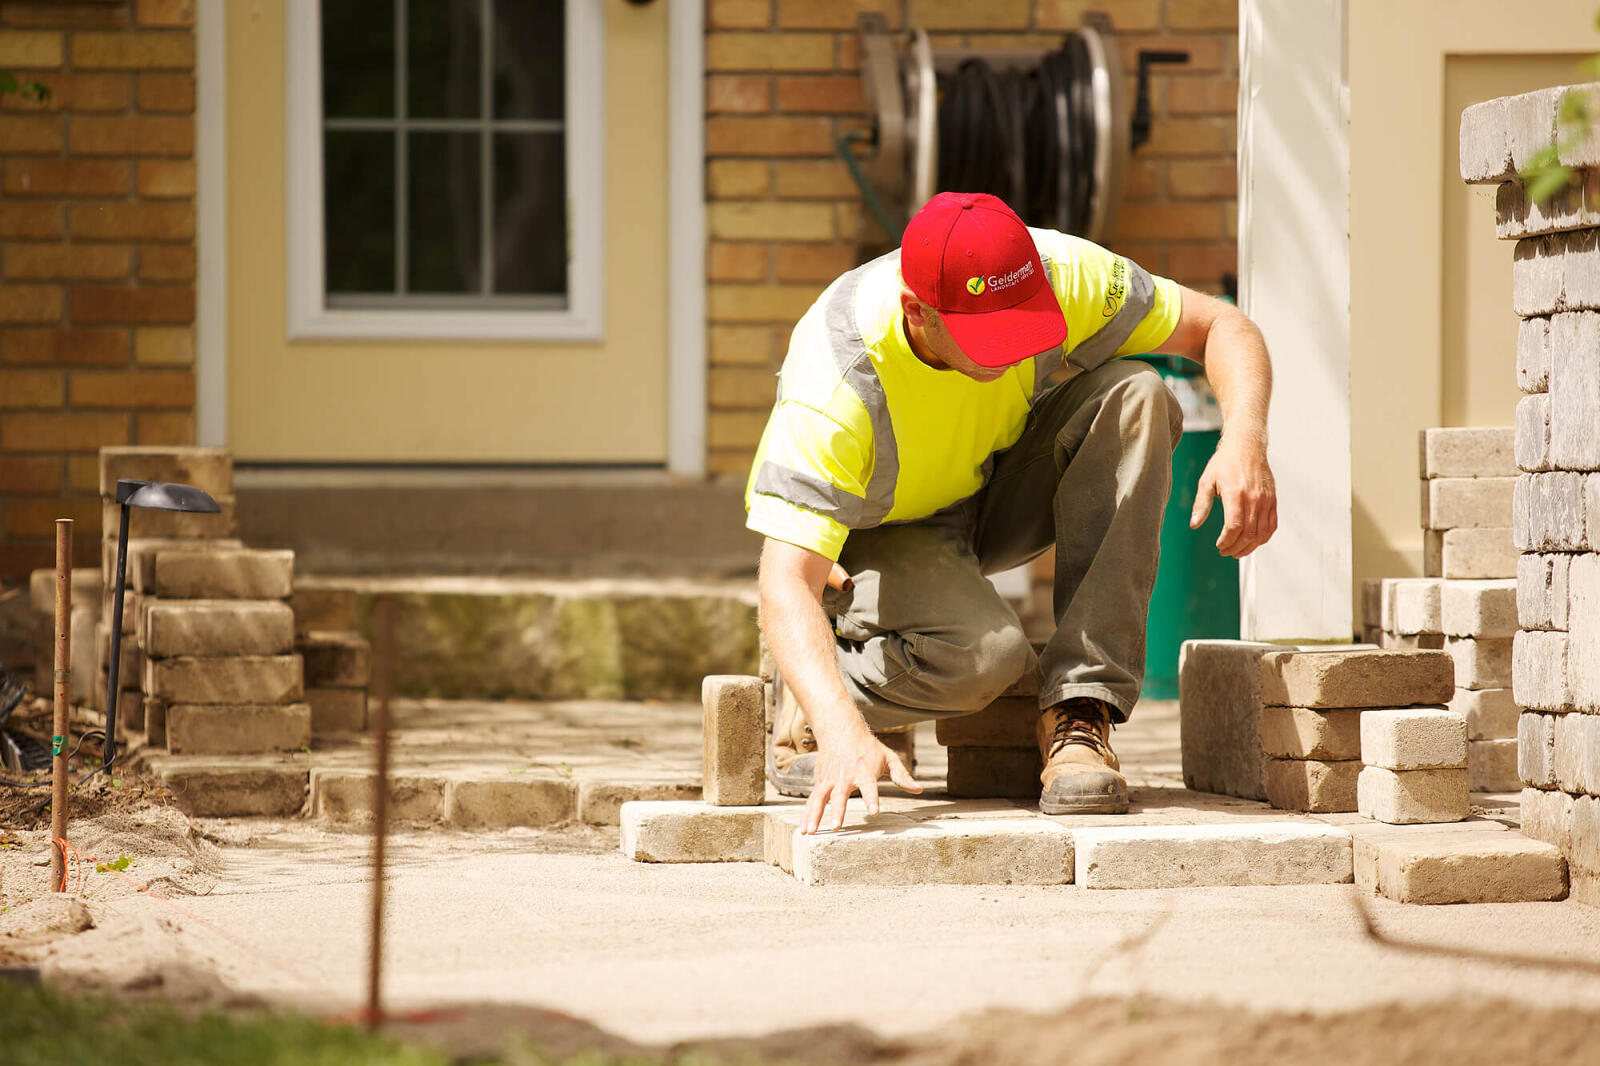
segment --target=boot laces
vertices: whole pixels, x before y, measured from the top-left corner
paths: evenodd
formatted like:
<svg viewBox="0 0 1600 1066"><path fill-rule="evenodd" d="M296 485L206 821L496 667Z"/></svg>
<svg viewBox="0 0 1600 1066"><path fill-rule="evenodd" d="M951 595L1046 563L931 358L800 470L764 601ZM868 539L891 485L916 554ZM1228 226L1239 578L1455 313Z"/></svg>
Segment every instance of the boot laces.
<svg viewBox="0 0 1600 1066"><path fill-rule="evenodd" d="M1097 701L1080 697L1066 703L1054 723L1049 755L1053 757L1066 745L1079 745L1087 747L1103 755L1108 755L1111 751L1107 738L1101 731L1102 724L1109 724L1109 715Z"/></svg>

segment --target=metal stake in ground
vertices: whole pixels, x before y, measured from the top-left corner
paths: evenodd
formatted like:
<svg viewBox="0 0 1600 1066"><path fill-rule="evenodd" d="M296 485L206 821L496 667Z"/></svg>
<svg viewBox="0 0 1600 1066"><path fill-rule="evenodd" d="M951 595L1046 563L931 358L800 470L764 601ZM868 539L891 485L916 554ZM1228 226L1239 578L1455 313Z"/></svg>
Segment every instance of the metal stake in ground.
<svg viewBox="0 0 1600 1066"><path fill-rule="evenodd" d="M67 750L70 692L71 578L73 519L59 519L56 523L56 584L53 695L51 841L51 883L54 891L64 891L66 886L65 836L66 832L69 779L69 760Z"/></svg>
<svg viewBox="0 0 1600 1066"><path fill-rule="evenodd" d="M389 793L388 782L390 702L392 692L393 602L387 599L380 599L376 606L375 663L378 698L372 727L375 741L374 801L373 806L375 817L373 863L373 885L367 1017L369 1031L375 1031L381 1023L381 994L385 851Z"/></svg>

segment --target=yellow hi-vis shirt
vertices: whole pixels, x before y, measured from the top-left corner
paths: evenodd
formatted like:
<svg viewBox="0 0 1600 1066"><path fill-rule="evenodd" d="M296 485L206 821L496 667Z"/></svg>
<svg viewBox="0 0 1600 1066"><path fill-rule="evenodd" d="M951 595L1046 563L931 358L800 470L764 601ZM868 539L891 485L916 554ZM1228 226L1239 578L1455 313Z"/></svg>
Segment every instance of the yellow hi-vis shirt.
<svg viewBox="0 0 1600 1066"><path fill-rule="evenodd" d="M1177 286L1084 239L1051 230L1030 230L1067 322L1066 344L1013 366L1000 379L982 384L955 371L930 368L912 352L904 331L898 250L847 273L828 287L797 324L779 378L778 397L760 443L746 489L747 527L768 537L803 547L836 560L850 531L928 517L979 492L986 483L996 454L1019 440L1033 401L1051 372L1065 364L1070 374L1093 369L1115 357L1151 351L1167 340L1178 323L1182 300Z"/></svg>

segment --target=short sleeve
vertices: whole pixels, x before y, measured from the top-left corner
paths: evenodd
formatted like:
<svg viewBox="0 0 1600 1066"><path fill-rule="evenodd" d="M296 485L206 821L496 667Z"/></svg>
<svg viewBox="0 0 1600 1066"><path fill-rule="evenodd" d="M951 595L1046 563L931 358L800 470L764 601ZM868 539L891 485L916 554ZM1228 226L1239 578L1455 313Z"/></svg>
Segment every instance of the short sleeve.
<svg viewBox="0 0 1600 1066"><path fill-rule="evenodd" d="M1115 357L1151 352L1167 340L1175 329L1182 311L1180 286L1168 279L1151 275L1138 264L1086 240L1048 230L1032 230L1042 256L1051 261L1050 275L1068 325L1066 361L1082 369L1093 369Z"/></svg>
<svg viewBox="0 0 1600 1066"><path fill-rule="evenodd" d="M788 399L776 403L759 447L746 490L747 527L762 535L803 547L836 561L850 530L861 518L866 483L870 475L871 449L847 427L814 406Z"/></svg>

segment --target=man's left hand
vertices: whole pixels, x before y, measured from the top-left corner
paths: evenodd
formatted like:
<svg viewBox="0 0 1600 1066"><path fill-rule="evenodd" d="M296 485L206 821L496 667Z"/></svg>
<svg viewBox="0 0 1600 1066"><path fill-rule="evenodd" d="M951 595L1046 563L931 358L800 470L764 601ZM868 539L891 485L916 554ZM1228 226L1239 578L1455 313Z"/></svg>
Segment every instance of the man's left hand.
<svg viewBox="0 0 1600 1066"><path fill-rule="evenodd" d="M1222 555L1238 558L1248 555L1271 538L1277 527L1275 483L1267 460L1265 446L1259 442L1241 439L1237 442L1225 436L1199 479L1196 500L1190 523L1191 529L1199 529L1209 514L1214 496L1222 498L1224 513L1224 527L1215 545Z"/></svg>

